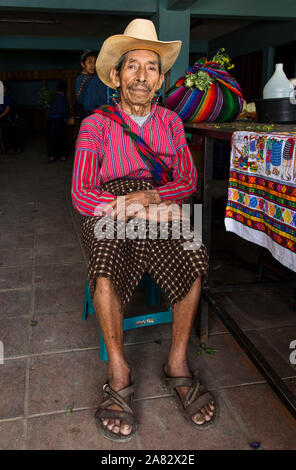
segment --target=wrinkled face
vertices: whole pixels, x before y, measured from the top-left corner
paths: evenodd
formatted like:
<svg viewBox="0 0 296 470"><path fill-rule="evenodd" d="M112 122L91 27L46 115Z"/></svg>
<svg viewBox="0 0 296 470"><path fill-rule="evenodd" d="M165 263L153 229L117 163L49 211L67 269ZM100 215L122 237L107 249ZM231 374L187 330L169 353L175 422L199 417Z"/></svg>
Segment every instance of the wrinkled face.
<svg viewBox="0 0 296 470"><path fill-rule="evenodd" d="M84 62L85 63L81 63L82 68L86 73L90 74L94 74L95 72L95 67L96 57L94 56L88 56Z"/></svg>
<svg viewBox="0 0 296 470"><path fill-rule="evenodd" d="M131 51L126 55L125 60L119 73L113 68L110 75L112 81L117 88L120 87L121 103L136 106L145 106L152 102L152 100L156 91L161 88L165 74L160 74L158 62L158 56L155 52L147 50L134 50L136 51Z"/></svg>

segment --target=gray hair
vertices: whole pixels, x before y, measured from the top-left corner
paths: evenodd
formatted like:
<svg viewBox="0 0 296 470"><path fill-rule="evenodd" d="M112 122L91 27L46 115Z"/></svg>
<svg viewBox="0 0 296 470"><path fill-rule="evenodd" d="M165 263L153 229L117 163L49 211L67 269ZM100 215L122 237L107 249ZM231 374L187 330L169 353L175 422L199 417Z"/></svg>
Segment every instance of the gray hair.
<svg viewBox="0 0 296 470"><path fill-rule="evenodd" d="M121 56L117 63L114 67L118 74L120 74L122 67L124 64L126 60L127 56L128 53L132 51L129 51L127 52ZM162 67L161 58L159 54L155 52L157 55L158 60L158 64L159 74L163 73L162 72Z"/></svg>

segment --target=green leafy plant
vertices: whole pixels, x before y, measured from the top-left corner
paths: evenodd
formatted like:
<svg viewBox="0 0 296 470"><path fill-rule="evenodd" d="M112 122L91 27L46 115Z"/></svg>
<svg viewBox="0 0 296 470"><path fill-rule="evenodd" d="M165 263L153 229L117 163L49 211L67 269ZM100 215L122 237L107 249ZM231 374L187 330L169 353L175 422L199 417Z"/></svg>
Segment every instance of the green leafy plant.
<svg viewBox="0 0 296 470"><path fill-rule="evenodd" d="M66 416L70 416L72 413L74 407L74 403L72 403L67 407Z"/></svg>
<svg viewBox="0 0 296 470"><path fill-rule="evenodd" d="M47 108L53 100L54 96L54 93L46 88L44 86L38 93L38 102L40 106Z"/></svg>
<svg viewBox="0 0 296 470"><path fill-rule="evenodd" d="M224 68L227 70L234 68L234 64L232 64L230 56L226 53L225 48L220 48L217 52L215 56L212 58L212 62L215 62L219 64Z"/></svg>
<svg viewBox="0 0 296 470"><path fill-rule="evenodd" d="M194 74L190 74L186 75L185 80L185 86L192 89L195 87L203 91L206 91L214 81L215 80L211 78L207 72L202 71L198 71L198 72Z"/></svg>
<svg viewBox="0 0 296 470"><path fill-rule="evenodd" d="M206 71L199 70L195 73L188 73L185 77L184 85L192 90L195 87L202 91L207 91L215 80L215 79L211 77ZM228 54L226 53L225 48L220 48L210 62L214 62L219 64L221 66L226 70L230 70L234 67Z"/></svg>
<svg viewBox="0 0 296 470"><path fill-rule="evenodd" d="M200 348L202 349L197 352L197 353L199 356L202 355L202 351L205 351L206 354L213 355L219 350L215 349L209 348L204 344L206 343L200 343Z"/></svg>

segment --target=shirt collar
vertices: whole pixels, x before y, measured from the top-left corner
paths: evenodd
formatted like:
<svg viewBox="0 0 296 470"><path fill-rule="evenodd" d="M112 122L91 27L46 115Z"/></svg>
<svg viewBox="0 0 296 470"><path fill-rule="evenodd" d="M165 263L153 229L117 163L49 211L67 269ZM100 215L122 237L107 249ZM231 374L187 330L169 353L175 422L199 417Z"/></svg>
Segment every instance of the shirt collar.
<svg viewBox="0 0 296 470"><path fill-rule="evenodd" d="M122 117L126 119L126 118L134 123L133 119L131 118L129 114L128 114L123 110L119 104L118 103L115 107L118 112L122 115ZM146 122L143 124L145 125L148 120L152 119L151 118L154 114L156 110L157 106L156 104L152 104L150 113L146 120Z"/></svg>

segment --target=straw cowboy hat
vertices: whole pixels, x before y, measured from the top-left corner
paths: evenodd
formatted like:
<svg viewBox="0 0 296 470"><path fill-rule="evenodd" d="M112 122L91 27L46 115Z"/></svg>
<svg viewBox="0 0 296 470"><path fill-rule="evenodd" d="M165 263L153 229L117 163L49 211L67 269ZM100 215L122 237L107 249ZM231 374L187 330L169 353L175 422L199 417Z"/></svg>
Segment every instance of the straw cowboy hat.
<svg viewBox="0 0 296 470"><path fill-rule="evenodd" d="M116 66L121 56L127 52L134 50L141 49L150 50L158 53L161 58L162 66L162 72L166 73L171 68L178 56L182 45L182 41L168 41L170 42L159 41L157 35L153 22L146 19L136 19L128 24L123 34L111 36L105 40L96 61L96 70L99 77L108 87L115 88L110 78L111 69Z"/></svg>

